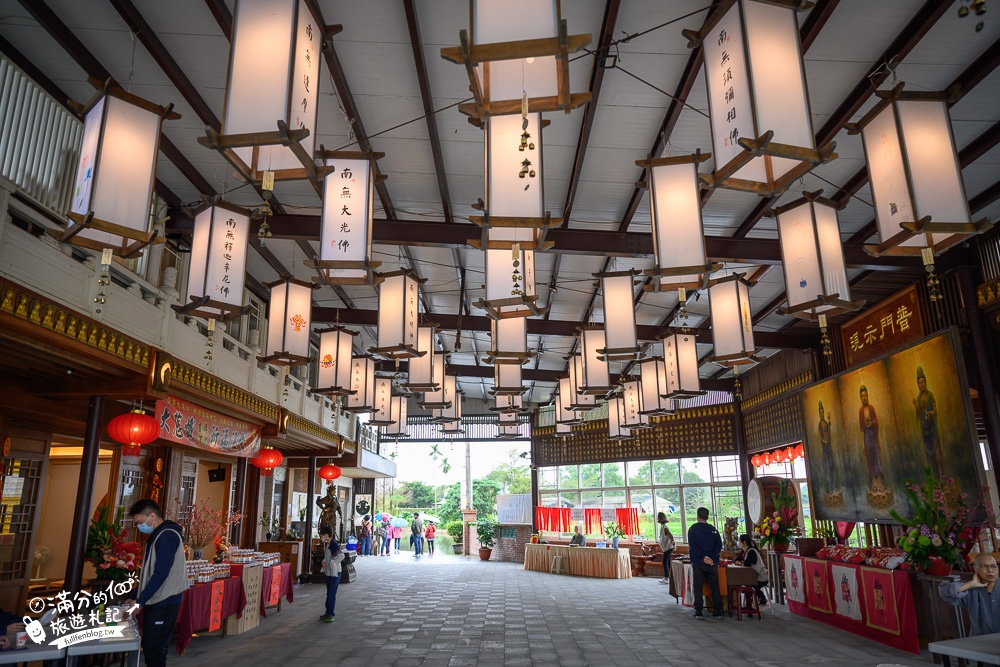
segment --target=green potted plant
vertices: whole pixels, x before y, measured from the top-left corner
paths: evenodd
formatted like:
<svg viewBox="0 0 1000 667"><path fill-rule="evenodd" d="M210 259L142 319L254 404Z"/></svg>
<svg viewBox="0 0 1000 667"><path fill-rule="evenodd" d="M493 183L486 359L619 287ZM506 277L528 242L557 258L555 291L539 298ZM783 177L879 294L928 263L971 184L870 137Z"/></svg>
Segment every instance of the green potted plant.
<svg viewBox="0 0 1000 667"><path fill-rule="evenodd" d="M495 520L488 518L484 518L477 521L477 531L478 539L480 544L479 553L481 560L488 561L496 542L498 531L498 525Z"/></svg>
<svg viewBox="0 0 1000 667"><path fill-rule="evenodd" d="M779 492L772 494L775 510L770 517L765 517L763 522L759 527L761 537L760 545L764 547L770 547L777 552L785 552L789 549L792 536L797 529L798 510L795 495L789 491L789 480L782 478L779 482Z"/></svg>
<svg viewBox="0 0 1000 667"><path fill-rule="evenodd" d="M446 531L453 543L452 547L455 555L462 555L464 549L463 540L464 526L462 520L456 520L447 523L444 527Z"/></svg>
<svg viewBox="0 0 1000 667"><path fill-rule="evenodd" d="M618 547L619 539L625 537L625 532L619 523L615 522L609 522L605 528L605 533L612 541L612 547L617 549Z"/></svg>
<svg viewBox="0 0 1000 667"><path fill-rule="evenodd" d="M259 520L259 525L266 530L265 535L267 541L271 541L279 529L280 525L280 519L276 516L272 517L267 513L263 513Z"/></svg>
<svg viewBox="0 0 1000 667"><path fill-rule="evenodd" d="M931 576L946 576L951 573L953 566L963 561L959 545L959 537L972 510L965 503L960 489L952 479L936 480L928 466L925 470L925 481L923 486L918 485L912 480L904 480L906 493L914 509L913 519L905 519L894 510L890 510L890 516L904 526L904 533L899 539L899 546L903 550L906 561Z"/></svg>

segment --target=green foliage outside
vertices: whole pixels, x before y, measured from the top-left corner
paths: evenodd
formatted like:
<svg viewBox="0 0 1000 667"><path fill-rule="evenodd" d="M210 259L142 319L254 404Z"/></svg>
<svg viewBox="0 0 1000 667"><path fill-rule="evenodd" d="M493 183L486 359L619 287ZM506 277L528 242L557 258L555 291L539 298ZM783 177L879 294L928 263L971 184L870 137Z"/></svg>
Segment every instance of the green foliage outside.
<svg viewBox="0 0 1000 667"><path fill-rule="evenodd" d="M478 540L481 548L491 549L495 547L499 527L496 521L491 518L480 518L476 523Z"/></svg>
<svg viewBox="0 0 1000 667"><path fill-rule="evenodd" d="M462 543L464 527L462 520L452 521L445 524L444 527L445 531L452 540L453 543Z"/></svg>

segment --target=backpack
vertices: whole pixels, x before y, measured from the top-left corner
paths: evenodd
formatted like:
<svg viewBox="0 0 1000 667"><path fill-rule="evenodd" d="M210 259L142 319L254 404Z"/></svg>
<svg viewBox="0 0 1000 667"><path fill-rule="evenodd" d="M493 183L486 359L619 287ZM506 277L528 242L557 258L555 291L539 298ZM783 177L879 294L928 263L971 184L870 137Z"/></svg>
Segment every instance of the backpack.
<svg viewBox="0 0 1000 667"><path fill-rule="evenodd" d="M420 533L420 528L419 530L417 522L415 519L411 524L410 529L411 527L411 534L416 535Z"/></svg>
<svg viewBox="0 0 1000 667"><path fill-rule="evenodd" d="M758 581L760 583L764 583L769 581L769 575L765 564L764 563L761 555L757 549L749 549L748 554L752 552L756 554L756 559L755 564L751 567L756 572Z"/></svg>

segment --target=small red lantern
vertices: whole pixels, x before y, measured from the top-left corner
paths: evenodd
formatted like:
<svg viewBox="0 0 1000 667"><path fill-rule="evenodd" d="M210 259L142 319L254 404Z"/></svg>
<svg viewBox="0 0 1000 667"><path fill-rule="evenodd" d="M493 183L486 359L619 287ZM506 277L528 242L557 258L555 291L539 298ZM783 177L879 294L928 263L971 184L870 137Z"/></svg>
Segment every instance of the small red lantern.
<svg viewBox="0 0 1000 667"><path fill-rule="evenodd" d="M323 480L332 481L340 477L342 473L341 469L337 465L328 464L321 467L319 471L319 475Z"/></svg>
<svg viewBox="0 0 1000 667"><path fill-rule="evenodd" d="M256 458L252 459L251 463L260 469L261 476L271 476L273 469L281 465L284 456L276 450L266 446L261 448Z"/></svg>
<svg viewBox="0 0 1000 667"><path fill-rule="evenodd" d="M141 446L155 441L159 435L159 424L155 418L146 414L141 408L135 408L131 412L117 416L110 421L107 428L108 435L117 442L123 445L122 455L128 457L138 457L141 452Z"/></svg>
<svg viewBox="0 0 1000 667"><path fill-rule="evenodd" d="M772 461L775 463L781 463L785 461L785 455L784 450L775 450L772 454Z"/></svg>
<svg viewBox="0 0 1000 667"><path fill-rule="evenodd" d="M770 453L765 453L762 458L765 466L770 465L771 465L772 461L772 457Z"/></svg>
<svg viewBox="0 0 1000 667"><path fill-rule="evenodd" d="M794 461L798 456L795 447L790 446L785 450L786 458L790 461Z"/></svg>
<svg viewBox="0 0 1000 667"><path fill-rule="evenodd" d="M761 463L759 455L753 455L755 456L751 457L751 462L754 467L759 467Z"/></svg>
<svg viewBox="0 0 1000 667"><path fill-rule="evenodd" d="M800 444L795 447L796 455L799 457L804 458L804 451L803 444L800 443Z"/></svg>

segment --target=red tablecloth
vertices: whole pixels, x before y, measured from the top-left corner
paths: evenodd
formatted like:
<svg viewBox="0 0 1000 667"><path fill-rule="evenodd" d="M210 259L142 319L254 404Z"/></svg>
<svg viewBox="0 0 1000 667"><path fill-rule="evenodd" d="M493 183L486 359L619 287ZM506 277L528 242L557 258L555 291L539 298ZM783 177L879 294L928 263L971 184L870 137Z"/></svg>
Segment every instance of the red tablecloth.
<svg viewBox="0 0 1000 667"><path fill-rule="evenodd" d="M260 612L261 616L266 617L266 607L268 606L272 583L275 570L280 570L280 586L278 596L279 600L283 595L288 602L294 602L293 588L294 578L290 563L284 563L268 568L264 568L262 578Z"/></svg>
<svg viewBox="0 0 1000 667"><path fill-rule="evenodd" d="M196 584L185 592L176 624L177 636L176 652L182 655L192 638L194 632L209 628L211 611L212 584ZM222 620L234 614L242 615L242 611L246 604L246 598L241 577L231 577L223 580L223 594L221 616Z"/></svg>

